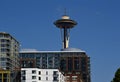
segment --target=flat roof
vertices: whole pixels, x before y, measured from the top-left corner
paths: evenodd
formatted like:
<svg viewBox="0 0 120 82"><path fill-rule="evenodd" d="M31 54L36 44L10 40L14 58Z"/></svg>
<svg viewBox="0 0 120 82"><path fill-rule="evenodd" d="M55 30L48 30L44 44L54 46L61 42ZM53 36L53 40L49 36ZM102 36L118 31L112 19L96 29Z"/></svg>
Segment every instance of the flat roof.
<svg viewBox="0 0 120 82"><path fill-rule="evenodd" d="M76 52L81 53L83 52L84 53L86 52L80 49L74 48L67 48L65 49L61 49L61 51L40 51L33 49L29 49L21 50L20 53L71 53L75 52L78 53Z"/></svg>

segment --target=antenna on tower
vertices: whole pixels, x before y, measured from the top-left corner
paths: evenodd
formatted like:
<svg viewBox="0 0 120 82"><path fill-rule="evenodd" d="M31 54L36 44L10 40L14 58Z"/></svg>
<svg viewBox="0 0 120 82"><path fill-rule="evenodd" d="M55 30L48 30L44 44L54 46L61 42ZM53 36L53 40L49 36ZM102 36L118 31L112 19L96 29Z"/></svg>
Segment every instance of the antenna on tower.
<svg viewBox="0 0 120 82"><path fill-rule="evenodd" d="M67 15L67 11L65 7L64 9L64 15L66 16Z"/></svg>

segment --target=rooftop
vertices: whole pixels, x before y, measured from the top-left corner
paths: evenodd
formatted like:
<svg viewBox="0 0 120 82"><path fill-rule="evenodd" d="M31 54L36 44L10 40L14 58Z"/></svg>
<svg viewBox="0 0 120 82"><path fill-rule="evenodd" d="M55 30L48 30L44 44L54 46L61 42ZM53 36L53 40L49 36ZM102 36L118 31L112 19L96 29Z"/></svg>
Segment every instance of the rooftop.
<svg viewBox="0 0 120 82"><path fill-rule="evenodd" d="M67 48L65 49L61 49L61 51L39 51L35 49L24 49L19 52L21 53L63 53L67 52L65 53L70 52L86 52L82 50L77 48Z"/></svg>

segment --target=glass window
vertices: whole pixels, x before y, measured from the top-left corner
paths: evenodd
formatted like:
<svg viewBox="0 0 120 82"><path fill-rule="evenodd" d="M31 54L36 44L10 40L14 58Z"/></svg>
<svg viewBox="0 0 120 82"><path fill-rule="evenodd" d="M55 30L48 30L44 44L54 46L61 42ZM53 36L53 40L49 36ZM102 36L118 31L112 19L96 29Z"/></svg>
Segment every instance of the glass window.
<svg viewBox="0 0 120 82"><path fill-rule="evenodd" d="M1 47L5 47L6 45L5 44L1 44Z"/></svg>
<svg viewBox="0 0 120 82"><path fill-rule="evenodd" d="M46 80L48 80L48 77L46 77Z"/></svg>
<svg viewBox="0 0 120 82"><path fill-rule="evenodd" d="M6 49L5 48L1 48L1 52L6 52Z"/></svg>
<svg viewBox="0 0 120 82"><path fill-rule="evenodd" d="M53 81L57 81L58 80L57 77L53 77Z"/></svg>
<svg viewBox="0 0 120 82"><path fill-rule="evenodd" d="M1 66L6 66L6 62L1 62Z"/></svg>
<svg viewBox="0 0 120 82"><path fill-rule="evenodd" d="M39 71L39 75L41 75L41 71Z"/></svg>
<svg viewBox="0 0 120 82"><path fill-rule="evenodd" d="M60 67L62 71L63 71L67 70L67 66L66 68L67 64L67 61L65 59L61 59L60 62Z"/></svg>
<svg viewBox="0 0 120 82"><path fill-rule="evenodd" d="M0 37L3 37L3 35L0 35Z"/></svg>
<svg viewBox="0 0 120 82"><path fill-rule="evenodd" d="M72 71L73 68L72 64L73 66L73 61L71 57L68 57L68 71Z"/></svg>
<svg viewBox="0 0 120 82"><path fill-rule="evenodd" d="M24 76L22 76L22 80L26 80L26 77Z"/></svg>
<svg viewBox="0 0 120 82"><path fill-rule="evenodd" d="M57 72L59 71L53 71L53 75L57 75Z"/></svg>
<svg viewBox="0 0 120 82"><path fill-rule="evenodd" d="M26 71L24 70L22 70L21 74L24 75L26 74Z"/></svg>
<svg viewBox="0 0 120 82"><path fill-rule="evenodd" d="M1 39L1 42L5 42L5 39Z"/></svg>
<svg viewBox="0 0 120 82"><path fill-rule="evenodd" d="M0 57L1 61L6 61L6 58L1 58Z"/></svg>
<svg viewBox="0 0 120 82"><path fill-rule="evenodd" d="M39 77L39 80L41 80L41 77Z"/></svg>
<svg viewBox="0 0 120 82"><path fill-rule="evenodd" d="M48 75L48 71L46 71L46 75Z"/></svg>
<svg viewBox="0 0 120 82"><path fill-rule="evenodd" d="M87 61L86 63L86 58L83 57L81 60L81 69L82 71L86 71L86 67Z"/></svg>
<svg viewBox="0 0 120 82"><path fill-rule="evenodd" d="M36 74L36 70L32 70L32 74Z"/></svg>
<svg viewBox="0 0 120 82"><path fill-rule="evenodd" d="M36 79L36 76L32 76L32 79Z"/></svg>
<svg viewBox="0 0 120 82"><path fill-rule="evenodd" d="M74 59L74 68L75 70L79 70L80 68L79 59Z"/></svg>

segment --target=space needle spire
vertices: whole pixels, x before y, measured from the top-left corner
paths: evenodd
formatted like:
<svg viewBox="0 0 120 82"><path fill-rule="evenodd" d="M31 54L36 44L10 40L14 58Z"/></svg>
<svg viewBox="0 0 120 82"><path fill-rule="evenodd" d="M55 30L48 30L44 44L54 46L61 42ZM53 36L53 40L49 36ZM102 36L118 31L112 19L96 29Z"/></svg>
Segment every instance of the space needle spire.
<svg viewBox="0 0 120 82"><path fill-rule="evenodd" d="M57 27L61 29L61 33L62 37L63 48L68 48L69 46L69 39L70 35L69 37L70 31L70 29L74 27L76 24L77 26L77 22L73 20L72 21L68 15L66 15L66 11L65 10L65 15L63 15L61 19L56 20L54 23L56 26Z"/></svg>

